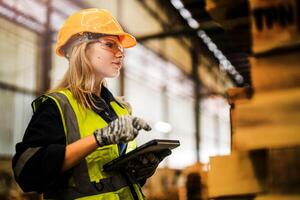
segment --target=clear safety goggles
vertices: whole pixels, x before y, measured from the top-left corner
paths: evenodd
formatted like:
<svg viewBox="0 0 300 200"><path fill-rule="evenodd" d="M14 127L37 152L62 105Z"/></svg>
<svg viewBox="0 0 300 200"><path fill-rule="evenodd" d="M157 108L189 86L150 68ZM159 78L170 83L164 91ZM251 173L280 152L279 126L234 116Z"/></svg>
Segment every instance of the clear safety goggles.
<svg viewBox="0 0 300 200"><path fill-rule="evenodd" d="M110 51L115 54L118 52L124 53L124 49L121 44L114 40L106 38L104 38L106 39L102 38L97 39L99 40L93 41L93 43L97 43L97 45L101 45L99 46L106 50Z"/></svg>
<svg viewBox="0 0 300 200"><path fill-rule="evenodd" d="M81 35L79 35L70 40L63 48L64 54L65 52L65 57L69 58L72 51L73 47L81 43L85 42L92 43L96 43L100 45L103 49L110 51L115 54L120 51L123 55L124 53L124 49L120 43L112 39L107 38L103 38L103 36L108 36L103 34L88 33L84 33Z"/></svg>

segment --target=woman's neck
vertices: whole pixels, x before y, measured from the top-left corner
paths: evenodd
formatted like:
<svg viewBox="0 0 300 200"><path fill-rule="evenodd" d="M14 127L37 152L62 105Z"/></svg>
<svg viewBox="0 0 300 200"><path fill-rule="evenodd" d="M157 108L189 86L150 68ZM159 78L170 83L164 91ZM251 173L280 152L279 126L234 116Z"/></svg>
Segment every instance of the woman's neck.
<svg viewBox="0 0 300 200"><path fill-rule="evenodd" d="M100 82L96 82L95 85L94 90L93 88L93 93L97 95L98 96L100 96L102 84L102 81L98 81Z"/></svg>

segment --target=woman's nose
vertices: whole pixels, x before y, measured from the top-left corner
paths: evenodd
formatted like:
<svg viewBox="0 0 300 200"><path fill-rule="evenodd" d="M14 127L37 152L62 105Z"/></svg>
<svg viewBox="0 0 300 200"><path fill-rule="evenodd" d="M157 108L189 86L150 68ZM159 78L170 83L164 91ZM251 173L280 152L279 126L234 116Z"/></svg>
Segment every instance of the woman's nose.
<svg viewBox="0 0 300 200"><path fill-rule="evenodd" d="M123 58L124 57L124 53L122 51L118 50L117 52L116 50L115 56L118 58Z"/></svg>

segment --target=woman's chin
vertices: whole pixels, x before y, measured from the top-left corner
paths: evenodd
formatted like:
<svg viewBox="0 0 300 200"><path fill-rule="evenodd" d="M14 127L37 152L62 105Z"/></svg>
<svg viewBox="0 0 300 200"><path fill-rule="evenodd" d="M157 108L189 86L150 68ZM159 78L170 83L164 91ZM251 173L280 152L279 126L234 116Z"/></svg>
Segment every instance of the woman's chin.
<svg viewBox="0 0 300 200"><path fill-rule="evenodd" d="M107 78L115 78L119 76L120 72L119 70L115 72L110 74L110 75L107 76Z"/></svg>

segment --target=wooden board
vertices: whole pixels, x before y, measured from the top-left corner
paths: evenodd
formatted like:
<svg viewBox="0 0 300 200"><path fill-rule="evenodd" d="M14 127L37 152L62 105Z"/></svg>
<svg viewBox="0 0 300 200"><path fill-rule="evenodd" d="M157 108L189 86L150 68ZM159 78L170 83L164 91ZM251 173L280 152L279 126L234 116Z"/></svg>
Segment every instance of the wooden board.
<svg viewBox="0 0 300 200"><path fill-rule="evenodd" d="M288 147L300 145L300 88L275 91L260 93L256 93L253 98L246 103L240 104L236 104L232 112L233 144L233 148L237 150L249 150L265 148L271 148Z"/></svg>
<svg viewBox="0 0 300 200"><path fill-rule="evenodd" d="M264 191L265 169L266 166L263 164L265 160L265 153L259 153L251 156L248 152L234 152L229 156L218 156L210 158L210 164L211 168L208 174L208 189L209 197L213 197L241 195L254 194L259 193Z"/></svg>
<svg viewBox="0 0 300 200"><path fill-rule="evenodd" d="M299 200L300 198L300 194L296 195L298 194L289 194L291 195L287 194L270 194L266 195L261 195L257 196L254 200Z"/></svg>
<svg viewBox="0 0 300 200"><path fill-rule="evenodd" d="M294 193L292 194L298 193L300 196L300 147L294 147L296 148L273 149L268 151L268 177L267 182L268 186L268 190L273 193Z"/></svg>
<svg viewBox="0 0 300 200"><path fill-rule="evenodd" d="M270 51L281 48L289 48L293 46L299 46L300 42L300 36L298 28L297 19L297 15L299 15L297 11L297 0L272 0L274 1L266 0L249 0L250 6L252 37L252 51L255 53L262 53ZM272 16L269 16L271 12Z"/></svg>
<svg viewBox="0 0 300 200"><path fill-rule="evenodd" d="M300 87L300 65L299 61L300 55L300 51L287 54L276 55L265 57L257 58L253 58L255 57L250 58L251 70L252 86L255 92L261 92L289 88Z"/></svg>

